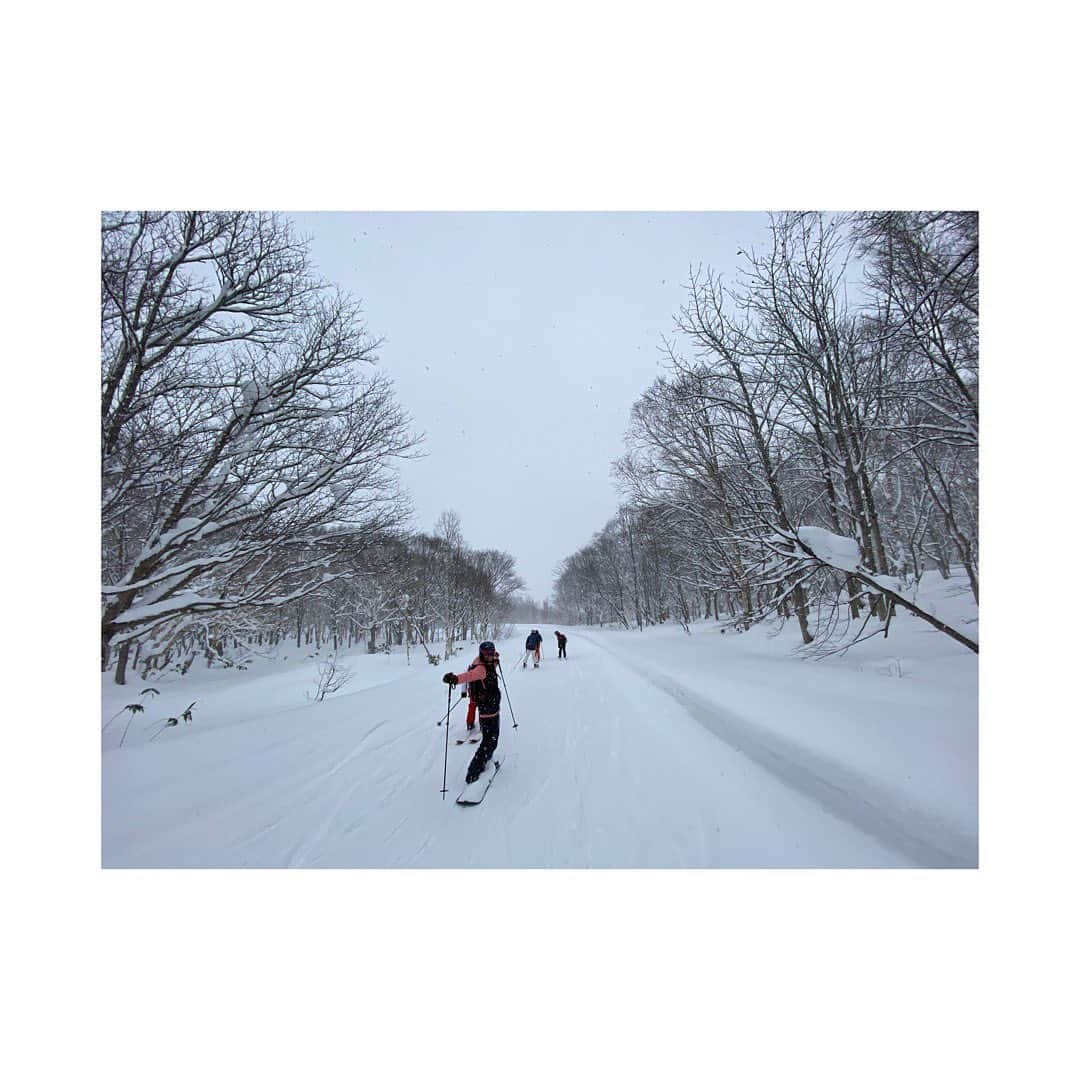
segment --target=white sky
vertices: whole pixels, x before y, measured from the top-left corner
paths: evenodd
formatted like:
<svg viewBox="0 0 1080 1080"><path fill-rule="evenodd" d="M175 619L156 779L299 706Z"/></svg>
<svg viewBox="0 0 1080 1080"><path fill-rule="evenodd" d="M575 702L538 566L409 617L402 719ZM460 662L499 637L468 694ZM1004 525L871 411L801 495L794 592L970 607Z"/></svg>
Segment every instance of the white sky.
<svg viewBox="0 0 1080 1080"><path fill-rule="evenodd" d="M767 214L746 213L413 213L305 213L292 215L300 232L311 237L313 261L326 278L361 299L371 332L386 339L379 362L395 381L400 402L426 436L424 460L404 464L401 477L414 499L417 527L429 531L442 509L457 509L469 545L512 553L529 593L538 601L549 594L558 562L586 543L616 509L617 501L608 470L620 452L631 405L661 370L660 337L670 332L691 264L706 263L732 275L738 248L767 241Z"/></svg>

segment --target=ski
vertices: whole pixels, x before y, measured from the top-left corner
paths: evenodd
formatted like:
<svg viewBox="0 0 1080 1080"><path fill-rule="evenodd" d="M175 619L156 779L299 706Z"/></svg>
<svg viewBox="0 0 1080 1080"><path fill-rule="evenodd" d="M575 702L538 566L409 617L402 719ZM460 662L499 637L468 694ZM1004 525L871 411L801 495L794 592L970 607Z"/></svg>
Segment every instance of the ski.
<svg viewBox="0 0 1080 1080"><path fill-rule="evenodd" d="M475 782L471 784L465 784L456 801L461 806L477 805L482 801L494 778L507 758L505 752L498 761L492 760L489 765Z"/></svg>
<svg viewBox="0 0 1080 1080"><path fill-rule="evenodd" d="M461 745L466 743L466 742L475 744L481 740L478 738L468 738L466 739L457 739L456 741L457 745Z"/></svg>

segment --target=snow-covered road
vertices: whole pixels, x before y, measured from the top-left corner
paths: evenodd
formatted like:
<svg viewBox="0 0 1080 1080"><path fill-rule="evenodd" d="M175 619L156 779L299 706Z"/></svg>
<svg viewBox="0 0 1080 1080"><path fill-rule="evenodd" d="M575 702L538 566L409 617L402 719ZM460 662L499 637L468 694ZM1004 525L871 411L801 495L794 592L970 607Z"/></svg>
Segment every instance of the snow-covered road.
<svg viewBox="0 0 1080 1080"><path fill-rule="evenodd" d="M395 657L350 657L358 678L319 706L303 702L313 663L204 674L166 685L119 749L120 720L110 727L103 745L103 865L154 867L786 867L974 866L977 860L974 684L935 686L928 713L926 688L915 682L798 663L784 652L754 650L739 638L657 636L573 631L567 662L546 656L539 670L509 666L520 648L501 642L517 729L504 699L501 745L511 752L482 806L463 808L453 803L473 747L452 741L464 726L464 704L452 713L447 797L442 799L444 735L436 724L448 700L438 676L449 667L462 671L468 657L435 668ZM168 729L151 743L151 713L165 715L198 697L194 724ZM139 691L107 686L102 711L108 717ZM943 729L943 716L964 712Z"/></svg>

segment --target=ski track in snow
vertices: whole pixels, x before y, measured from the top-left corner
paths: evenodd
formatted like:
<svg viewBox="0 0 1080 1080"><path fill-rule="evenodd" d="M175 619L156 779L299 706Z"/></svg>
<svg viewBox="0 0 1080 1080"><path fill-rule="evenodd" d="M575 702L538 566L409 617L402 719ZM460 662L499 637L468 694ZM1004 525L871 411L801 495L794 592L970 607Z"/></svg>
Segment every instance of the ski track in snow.
<svg viewBox="0 0 1080 1080"><path fill-rule="evenodd" d="M727 744L753 761L786 785L812 799L837 818L859 828L911 860L916 865L930 867L969 867L975 863L977 841L924 814L900 795L870 783L840 763L814 753L807 747L741 719L735 712L720 707L637 661L634 668L679 703L688 713ZM590 638L600 648L606 647Z"/></svg>
<svg viewBox="0 0 1080 1080"><path fill-rule="evenodd" d="M452 742L465 717L452 713L446 799L441 794L446 731L431 722L438 671L423 669L318 706L269 708L264 718L186 732L148 746L110 751L103 757L103 866L456 867L977 866L977 838L894 790L745 716L738 704L756 693L750 680L740 686L738 645L716 652L716 670L726 679L723 705L674 681L661 667L627 654L601 634L576 632L570 658L510 672L509 690L520 727L515 730L505 696L499 748L513 752L480 806L457 807L454 796L476 746Z"/></svg>

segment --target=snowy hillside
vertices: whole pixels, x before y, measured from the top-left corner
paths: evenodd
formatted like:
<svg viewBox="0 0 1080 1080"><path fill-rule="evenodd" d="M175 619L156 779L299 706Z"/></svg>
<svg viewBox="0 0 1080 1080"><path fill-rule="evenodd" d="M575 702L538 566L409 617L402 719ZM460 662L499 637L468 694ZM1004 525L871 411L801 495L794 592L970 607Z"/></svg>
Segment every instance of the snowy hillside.
<svg viewBox="0 0 1080 1080"><path fill-rule="evenodd" d="M553 629L544 627L544 661L537 670L511 666L525 633L500 643L517 730L504 699L501 746L513 753L481 806L465 809L453 802L474 747L453 742L464 726L464 705L452 712L447 797L441 796L447 691L438 679L445 669L464 670L471 652L433 668L420 656L350 654L354 677L342 691L319 704L310 703L317 661L304 652L259 661L249 670L212 670L154 683L161 695L140 694L141 681L119 688L103 679L103 865L157 867L840 867L977 865L977 657L912 618L898 617L888 637L819 663L793 656L793 626L776 638L760 627L746 634L720 634L716 624L700 623L690 637L675 627L636 632L569 628L569 660L555 660ZM942 614L961 622L975 611L939 582L935 598ZM162 726L195 700L191 724ZM143 702L146 711L131 718L124 705Z"/></svg>

